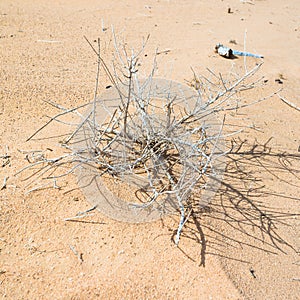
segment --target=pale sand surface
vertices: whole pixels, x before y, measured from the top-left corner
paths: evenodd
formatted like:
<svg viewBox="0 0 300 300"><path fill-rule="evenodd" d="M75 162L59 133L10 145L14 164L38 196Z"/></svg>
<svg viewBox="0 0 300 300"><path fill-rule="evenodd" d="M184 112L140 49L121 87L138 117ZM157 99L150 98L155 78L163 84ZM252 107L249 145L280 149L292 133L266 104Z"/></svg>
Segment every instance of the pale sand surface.
<svg viewBox="0 0 300 300"><path fill-rule="evenodd" d="M50 148L61 154L57 139L24 141L57 110L42 101L49 99L67 107L73 107L92 100L95 83L96 59L83 37L93 40L101 37L104 42L103 50L109 56L112 48L109 39L110 29L102 33L102 18L106 27L113 25L116 31L129 45L138 46L146 35L151 35L146 51L149 55L143 59L146 70L151 66L151 55L156 47L170 52L158 56L158 75L184 83L193 77L190 67L201 73L208 67L218 72L227 72L234 65L243 69L244 59L226 60L212 52L217 42L228 44L231 39L238 43L232 47L243 49L244 34L247 29L246 50L263 54L265 58L260 72L268 81L264 88L251 94L254 100L282 88L281 95L300 106L300 5L298 0L229 1L107 1L48 1L8 0L0 2L0 121L0 156L4 155L7 145L11 164L0 168L0 186L5 177L9 177L6 188L0 191L0 297L4 299L278 299L300 299L299 217L291 216L277 223L278 234L293 247L282 245L277 250L266 234L262 236L259 231L239 223L241 216L232 212L235 224L206 215L200 218L201 232L191 222L181 239L180 248L176 248L171 238L178 221L176 217L157 222L137 225L117 222L97 213L79 222L65 222L64 219L90 207L79 190L64 194L68 189L76 187L74 176L65 177L61 191L52 189L26 194L25 183L13 175L26 164L25 155L18 151ZM240 118L256 125L260 130L247 132L240 138L246 138L250 144L263 143L272 138L269 145L275 153L299 154L300 113L282 102L276 95L265 102L247 109ZM299 158L284 159L276 155L257 159L255 166L244 156L240 161L250 181L258 178L264 187L259 199L277 212L299 213ZM233 179L236 189L245 190L246 184L251 199L251 183L228 176L224 180L230 184ZM59 135L61 127L49 127L46 136ZM83 262L70 250L70 244L82 256ZM224 197L236 197L223 191ZM283 85L274 81L281 77ZM103 90L107 82L103 82L99 88ZM251 66L256 60L247 59ZM228 13L229 6L233 13ZM205 267L199 265L205 262Z"/></svg>

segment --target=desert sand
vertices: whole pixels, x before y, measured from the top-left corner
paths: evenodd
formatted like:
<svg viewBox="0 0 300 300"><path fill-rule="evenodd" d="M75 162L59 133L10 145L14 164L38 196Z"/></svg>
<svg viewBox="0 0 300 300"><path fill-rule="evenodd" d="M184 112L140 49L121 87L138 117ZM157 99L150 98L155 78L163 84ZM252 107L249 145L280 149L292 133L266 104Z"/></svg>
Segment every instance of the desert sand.
<svg viewBox="0 0 300 300"><path fill-rule="evenodd" d="M0 121L0 299L300 299L300 289L299 188L299 152L300 112L281 101L278 95L300 107L300 5L298 0L200 1L151 0L113 1L84 1L80 0L52 1L7 0L0 3ZM238 158L231 156L219 195L212 202L212 209L189 221L182 234L179 247L175 246L172 238L180 216L174 215L152 223L132 224L115 221L98 212L73 222L64 220L90 208L83 194L76 187L76 178L71 174L63 178L60 189L50 188L28 193L27 181L21 176L14 175L27 164L25 151L52 149L53 153L62 154L62 150L58 142L63 127L51 126L39 136L26 143L28 137L58 111L44 101L50 100L69 108L91 101L94 95L97 60L83 36L92 41L101 38L104 53L110 58L112 49L110 38L112 25L119 36L132 47L139 47L143 39L150 35L143 62L146 71L151 64L156 47L161 53L158 57L158 76L184 83L190 82L193 78L191 67L199 74L207 72L206 68L225 73L233 68L244 69L244 58L229 60L214 54L214 47L219 42L239 49L264 54L264 62L258 74L266 80L264 86L250 93L250 102L272 94L267 100L247 108L234 121L243 126L251 124L257 129L242 132L237 143L247 140ZM256 226L245 221L243 214L234 205L240 196L253 204L249 209ZM105 89L108 80L100 81L100 91ZM249 58L246 63L253 66L258 60Z"/></svg>

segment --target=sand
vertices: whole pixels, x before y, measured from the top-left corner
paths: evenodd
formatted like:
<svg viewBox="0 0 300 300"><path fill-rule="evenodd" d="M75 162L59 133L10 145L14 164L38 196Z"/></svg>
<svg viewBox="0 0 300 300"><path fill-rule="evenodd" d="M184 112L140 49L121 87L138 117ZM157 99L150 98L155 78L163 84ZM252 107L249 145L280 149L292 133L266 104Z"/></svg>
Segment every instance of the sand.
<svg viewBox="0 0 300 300"><path fill-rule="evenodd" d="M63 126L51 126L37 138L26 143L27 138L58 111L44 101L48 99L66 107L74 107L93 99L97 61L83 36L93 41L100 37L104 54L111 59L112 42L109 37L112 24L118 36L131 46L136 47L150 34L143 62L144 71L150 69L155 48L162 52L158 57L158 76L184 83L193 79L191 67L198 73L205 73L207 68L220 72L228 72L231 68L244 69L244 59L227 60L214 53L214 47L218 42L243 50L246 31L246 50L265 55L260 74L266 81L263 87L251 93L247 101L253 101L282 89L279 94L299 107L300 51L299 0L235 1L152 1L84 1L80 0L52 1L7 0L0 3L0 120L0 188L7 177L6 186L0 190L0 297L7 299L299 299L300 269L299 215L299 146L300 112L283 103L276 94L264 102L248 108L233 121L239 124L255 124L256 129L240 134L241 140L247 140L249 150L255 144L263 145L270 139L269 146L257 155L248 151L228 161L228 169L218 198L214 199L212 209L197 218L198 222L191 219L182 235L179 246L175 247L172 237L179 221L176 215L153 223L131 224L114 221L98 212L74 222L64 220L91 207L79 190L67 191L76 187L76 178L70 174L61 181L61 189L49 188L30 193L23 176L14 175L28 163L24 151L51 149L54 156L64 153L59 144L59 135L63 133ZM227 215L219 213L221 200L232 205L242 194L254 205L250 211L256 226L247 223L239 210L228 208ZM262 224L276 224L275 233L271 227L262 228ZM104 90L108 82L103 78L99 88ZM250 58L246 62L251 66L258 61ZM273 239L278 232L281 243Z"/></svg>

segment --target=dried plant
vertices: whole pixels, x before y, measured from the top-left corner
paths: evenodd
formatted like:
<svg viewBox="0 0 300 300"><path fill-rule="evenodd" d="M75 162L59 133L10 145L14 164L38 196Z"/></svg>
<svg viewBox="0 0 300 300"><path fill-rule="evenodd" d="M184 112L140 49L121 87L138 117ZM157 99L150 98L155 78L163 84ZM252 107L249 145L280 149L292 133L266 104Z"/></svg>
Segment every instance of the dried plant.
<svg viewBox="0 0 300 300"><path fill-rule="evenodd" d="M226 111L234 111L251 104L242 102L242 92L253 88L259 83L253 76L262 64L259 64L242 76L234 76L226 81L221 74L216 74L208 69L210 77L198 76L194 73L193 88L172 81L155 78L156 64L156 54L151 72L148 76L140 78L139 60L147 42L137 53L133 50L129 51L125 46L119 46L115 37L115 60L110 68L100 54L100 39L97 49L86 39L97 56L98 66L94 101L76 108L67 109L53 102L47 102L60 109L60 113L53 117L43 126L27 139L30 140L53 121L63 122L61 118L74 113L80 120L71 134L63 141L62 146L69 150L67 154L51 159L44 153L39 153L21 172L29 169L34 172L29 175L35 185L35 178L53 179L57 188L56 180L74 172L78 177L78 184L94 207L113 218L129 222L141 222L155 220L164 214L179 211L180 219L175 240L177 245L182 229L194 205L206 206L219 187L224 170L226 153L225 140L226 136L223 131ZM103 69L112 86L98 97L99 74ZM82 108L86 109L85 113L81 113ZM35 186L31 191L39 189Z"/></svg>

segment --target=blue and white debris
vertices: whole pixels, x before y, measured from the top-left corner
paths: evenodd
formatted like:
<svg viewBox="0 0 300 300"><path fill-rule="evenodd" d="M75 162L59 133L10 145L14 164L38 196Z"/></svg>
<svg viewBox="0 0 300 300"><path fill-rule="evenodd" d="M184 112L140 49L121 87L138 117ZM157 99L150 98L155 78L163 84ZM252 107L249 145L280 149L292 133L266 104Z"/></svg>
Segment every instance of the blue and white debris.
<svg viewBox="0 0 300 300"><path fill-rule="evenodd" d="M221 56L222 56L226 58L233 58L236 56L245 56L259 58L263 58L264 56L258 54L254 54L247 52L245 52L234 50L219 43L215 47L215 51Z"/></svg>

